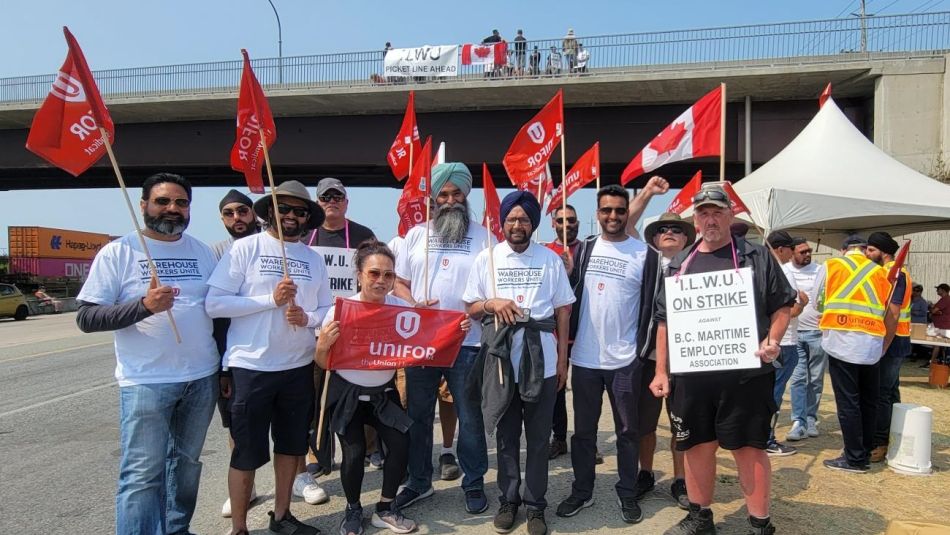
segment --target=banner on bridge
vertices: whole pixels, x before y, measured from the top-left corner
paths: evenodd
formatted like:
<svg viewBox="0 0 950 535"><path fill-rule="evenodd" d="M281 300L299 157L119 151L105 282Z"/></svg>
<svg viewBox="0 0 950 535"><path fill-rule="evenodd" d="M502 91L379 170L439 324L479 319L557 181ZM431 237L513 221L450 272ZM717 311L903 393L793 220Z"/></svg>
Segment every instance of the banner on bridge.
<svg viewBox="0 0 950 535"><path fill-rule="evenodd" d="M421 47L392 49L386 52L384 63L384 76L389 77L452 77L458 75L458 45L446 45L432 46L426 45Z"/></svg>

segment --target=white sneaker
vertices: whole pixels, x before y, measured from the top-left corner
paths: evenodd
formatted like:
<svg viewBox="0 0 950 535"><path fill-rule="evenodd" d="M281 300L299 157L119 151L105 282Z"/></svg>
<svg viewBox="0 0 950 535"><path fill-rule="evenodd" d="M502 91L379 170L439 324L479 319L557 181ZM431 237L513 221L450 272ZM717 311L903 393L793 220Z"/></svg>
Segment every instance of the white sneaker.
<svg viewBox="0 0 950 535"><path fill-rule="evenodd" d="M230 497L224 503L222 507L221 513L222 517L226 518L230 518L232 515ZM256 491L256 486L252 486L249 504L254 502L258 497Z"/></svg>
<svg viewBox="0 0 950 535"><path fill-rule="evenodd" d="M818 426L818 422L814 418L808 417L807 420L807 433L809 437L815 437L819 436Z"/></svg>
<svg viewBox="0 0 950 535"><path fill-rule="evenodd" d="M305 502L312 505L325 503L330 500L327 492L321 487L317 483L309 472L304 472L296 476L293 487L293 495L297 497L303 498Z"/></svg>
<svg viewBox="0 0 950 535"><path fill-rule="evenodd" d="M799 421L796 420L793 425L789 432L787 433L786 438L789 441L799 441L807 438L808 436L807 432L805 427L801 425Z"/></svg>

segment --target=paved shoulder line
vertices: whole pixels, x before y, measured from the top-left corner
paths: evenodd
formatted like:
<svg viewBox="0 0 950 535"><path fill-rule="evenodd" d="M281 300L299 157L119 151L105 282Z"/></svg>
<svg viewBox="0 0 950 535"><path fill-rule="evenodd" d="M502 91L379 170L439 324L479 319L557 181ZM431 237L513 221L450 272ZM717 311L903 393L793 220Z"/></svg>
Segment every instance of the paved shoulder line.
<svg viewBox="0 0 950 535"><path fill-rule="evenodd" d="M92 387L68 394L63 395L47 400L6 412L0 414L0 418L11 416L17 414L54 403L80 396L96 391L111 387L117 386L116 380L110 380L109 382Z"/></svg>
<svg viewBox="0 0 950 535"><path fill-rule="evenodd" d="M77 346L39 353L14 357L5 359L0 359L0 363L12 362L31 358L47 356L57 354L84 349L108 345L113 345L112 340L107 342L103 342L92 344ZM25 345L36 345L34 344L22 344Z"/></svg>

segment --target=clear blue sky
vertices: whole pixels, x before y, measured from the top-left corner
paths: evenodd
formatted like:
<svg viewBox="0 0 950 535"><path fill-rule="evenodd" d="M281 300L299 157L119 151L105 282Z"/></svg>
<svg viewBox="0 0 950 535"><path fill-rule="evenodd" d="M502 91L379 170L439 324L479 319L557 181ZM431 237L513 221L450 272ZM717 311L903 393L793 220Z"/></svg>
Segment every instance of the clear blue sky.
<svg viewBox="0 0 950 535"><path fill-rule="evenodd" d="M855 11L859 0L799 0L792 2L752 0L684 0L666 3L639 0L535 1L485 0L463 4L455 2L409 2L357 0L274 0L283 23L283 52L285 56L380 49L387 40L397 47L477 41L496 28L509 39L521 27L529 39L560 37L570 26L579 36L830 18ZM56 72L66 55L61 27L67 24L80 42L92 69L102 69L240 59L239 49L247 47L252 57L277 56L277 27L268 0L165 0L157 1L113 0L81 1L45 0L4 3L0 32L0 49L6 52L0 64L0 77ZM0 249L7 249L7 225L34 225L122 234L132 229L117 187L113 190L52 190L0 192ZM387 188L351 189L350 217L374 228L381 239L388 239L395 233L397 190ZM227 189L197 188L189 233L209 242L226 236L217 215L217 203ZM947 8L943 0L869 0L868 12L887 14ZM588 233L594 192L584 191L571 197L584 223L580 233ZM647 213L658 213L669 203L669 196L654 201ZM379 206L392 206L392 217L380 217ZM472 201L473 209L481 212L481 194L475 194ZM551 231L547 228L541 239L551 240Z"/></svg>

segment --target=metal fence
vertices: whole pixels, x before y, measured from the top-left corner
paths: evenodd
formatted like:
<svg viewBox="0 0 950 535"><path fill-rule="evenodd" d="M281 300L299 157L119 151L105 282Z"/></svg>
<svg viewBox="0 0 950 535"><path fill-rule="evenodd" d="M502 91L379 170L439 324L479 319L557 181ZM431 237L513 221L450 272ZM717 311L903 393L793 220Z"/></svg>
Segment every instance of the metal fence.
<svg viewBox="0 0 950 535"><path fill-rule="evenodd" d="M551 77L578 74L593 76L660 68L666 66L809 57L822 61L851 60L882 52L897 53L934 54L950 49L950 12L915 14L725 27L703 29L576 37L590 56L585 69L580 69L563 52L563 38L528 41L524 70L517 69L518 59L510 46L510 66L486 73L483 66L459 65L459 76L436 79L389 79L382 77L384 51L339 53L253 60L253 65L260 82L269 88L294 89L371 86L406 83L454 83L494 77ZM230 61L104 70L94 72L101 94L112 97L140 97L173 95L232 94L236 92L242 66L241 60ZM0 79L0 103L34 103L44 100L55 76L50 74ZM531 68L535 48L537 52L537 69Z"/></svg>

